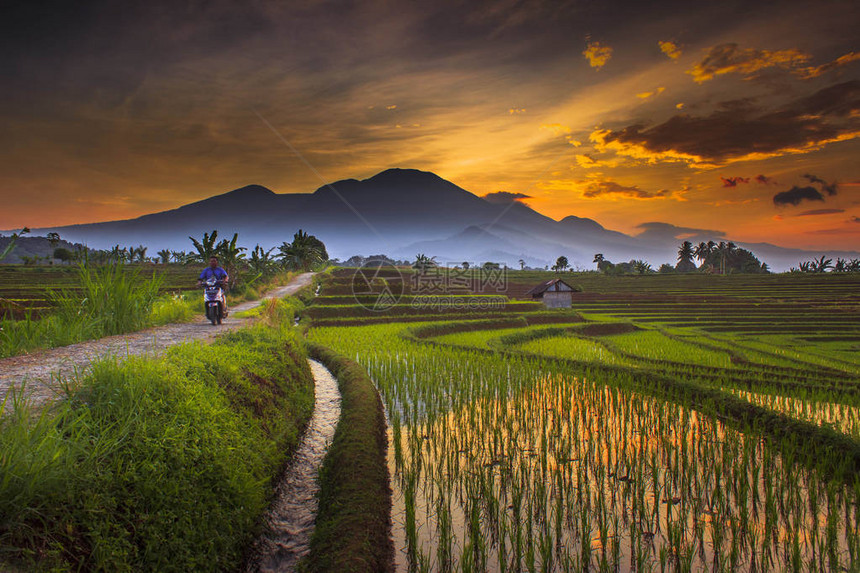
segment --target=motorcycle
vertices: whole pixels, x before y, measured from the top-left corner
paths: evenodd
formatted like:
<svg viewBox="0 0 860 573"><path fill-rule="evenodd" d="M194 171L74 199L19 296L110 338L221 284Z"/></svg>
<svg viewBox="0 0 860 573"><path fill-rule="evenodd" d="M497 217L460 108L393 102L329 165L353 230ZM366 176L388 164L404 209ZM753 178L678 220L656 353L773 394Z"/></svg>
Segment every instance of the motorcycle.
<svg viewBox="0 0 860 573"><path fill-rule="evenodd" d="M222 281L218 280L213 277L205 281L204 286L204 302L206 318L214 325L221 325L222 319L226 316L225 309L225 300Z"/></svg>

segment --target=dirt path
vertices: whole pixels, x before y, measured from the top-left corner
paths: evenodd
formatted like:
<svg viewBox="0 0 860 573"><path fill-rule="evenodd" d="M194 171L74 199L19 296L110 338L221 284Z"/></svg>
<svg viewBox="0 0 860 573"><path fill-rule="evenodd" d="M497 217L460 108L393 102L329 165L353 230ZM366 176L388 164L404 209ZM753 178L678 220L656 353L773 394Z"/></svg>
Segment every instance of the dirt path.
<svg viewBox="0 0 860 573"><path fill-rule="evenodd" d="M10 390L23 388L25 393L37 404L55 398L60 394L59 380L86 369L93 360L108 356L123 357L133 355L156 355L173 345L191 340L211 340L220 333L237 329L248 324L252 319L241 319L233 318L236 312L250 309L260 305L262 301L256 300L230 306L230 315L221 326L213 326L201 315L195 322L171 324L136 332L83 342L63 347L38 351L30 354L0 359L0 400L6 397ZM269 291L263 298L281 298L294 293L311 282L313 273L303 273L284 286ZM11 405L7 402L6 409Z"/></svg>

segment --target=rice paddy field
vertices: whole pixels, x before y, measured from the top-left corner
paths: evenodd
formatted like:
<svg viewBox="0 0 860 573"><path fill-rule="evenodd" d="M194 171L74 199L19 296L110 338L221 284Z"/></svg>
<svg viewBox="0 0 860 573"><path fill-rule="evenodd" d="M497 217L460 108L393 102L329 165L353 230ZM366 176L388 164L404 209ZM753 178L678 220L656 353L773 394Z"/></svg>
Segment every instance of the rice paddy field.
<svg viewBox="0 0 860 573"><path fill-rule="evenodd" d="M20 319L27 315L34 319L52 308L47 295L50 290L74 290L79 288L79 279L76 273L77 265L30 266L23 265L0 265L0 318ZM144 276L148 277L155 273L164 275L161 292L179 292L196 288L196 280L201 268L181 265L157 265L147 264L143 265L129 264L129 270L140 268Z"/></svg>
<svg viewBox="0 0 860 573"><path fill-rule="evenodd" d="M592 273L563 275L563 279L584 289L573 297L573 309L549 310L525 297L526 290L555 274L509 272L504 293L469 286L438 293L438 304L427 304L407 269L380 274L372 280L397 300L375 309L374 294L350 295L357 287L353 269L336 271L305 315L312 322L307 337L355 359L369 371L387 408L398 571L860 571L860 277L848 274L737 276L692 275L608 277Z"/></svg>

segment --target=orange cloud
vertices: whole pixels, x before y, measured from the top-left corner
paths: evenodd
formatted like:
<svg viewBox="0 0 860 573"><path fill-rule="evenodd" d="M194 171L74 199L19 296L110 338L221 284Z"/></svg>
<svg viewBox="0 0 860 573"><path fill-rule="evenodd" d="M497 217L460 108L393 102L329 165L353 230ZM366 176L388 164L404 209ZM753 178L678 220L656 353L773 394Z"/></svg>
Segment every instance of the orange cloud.
<svg viewBox="0 0 860 573"><path fill-rule="evenodd" d="M844 55L831 62L818 66L804 68L798 72L804 79L815 78L827 72L855 61L860 60L860 53L851 52Z"/></svg>
<svg viewBox="0 0 860 573"><path fill-rule="evenodd" d="M647 99L660 94L665 91L665 87L658 87L655 91L644 92L636 94L636 97L642 99Z"/></svg>
<svg viewBox="0 0 860 573"><path fill-rule="evenodd" d="M669 41L659 41L658 44L662 52L667 56L673 60L677 60L682 54L682 53L679 47L675 42Z"/></svg>
<svg viewBox="0 0 860 573"><path fill-rule="evenodd" d="M582 53L586 58L592 68L599 69L601 68L610 60L613 50L610 46L603 45L599 42L589 42L586 49Z"/></svg>
<svg viewBox="0 0 860 573"><path fill-rule="evenodd" d="M558 123L553 123L551 124L542 124L539 128L552 131L555 136L566 135L571 134L571 127Z"/></svg>
<svg viewBox="0 0 860 573"><path fill-rule="evenodd" d="M655 126L636 124L617 130L596 128L589 137L597 151L612 151L619 155L648 163L667 162L681 162L697 168L709 168L741 161L759 160L787 155L809 153L831 143L860 138L860 130L853 117L860 112L860 82L850 81L824 88L813 94L790 102L773 111L762 111L750 105L740 107L734 102L724 102L716 111L704 116L678 114Z"/></svg>
<svg viewBox="0 0 860 573"><path fill-rule="evenodd" d="M742 49L735 43L726 43L711 48L703 60L687 71L697 83L702 83L720 75L735 73L743 75L748 79L760 70L771 67L777 67L785 69L794 69L808 62L811 56L796 49L791 49L774 51L750 49Z"/></svg>
<svg viewBox="0 0 860 573"><path fill-rule="evenodd" d="M589 154L578 154L574 156L578 167L589 169L592 169L601 167L616 167L622 163L618 158L608 159L602 159L596 158Z"/></svg>
<svg viewBox="0 0 860 573"><path fill-rule="evenodd" d="M682 197L688 190L687 188L677 191L671 191L667 189L662 189L655 192L652 192L641 189L636 185L626 186L611 180L587 180L578 182L582 190L582 196L585 198L595 198L601 196L621 196L630 198L643 200L656 199L673 199L681 201L686 200Z"/></svg>

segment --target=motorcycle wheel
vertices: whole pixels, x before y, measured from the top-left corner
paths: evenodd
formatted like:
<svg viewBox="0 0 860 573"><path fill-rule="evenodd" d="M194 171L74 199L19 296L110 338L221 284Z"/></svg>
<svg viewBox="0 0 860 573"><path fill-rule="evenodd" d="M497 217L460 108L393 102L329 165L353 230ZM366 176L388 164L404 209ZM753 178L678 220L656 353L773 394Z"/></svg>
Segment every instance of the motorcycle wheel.
<svg viewBox="0 0 860 573"><path fill-rule="evenodd" d="M212 325L217 325L219 322L217 315L217 308L213 307L207 307L207 317L211 321Z"/></svg>

